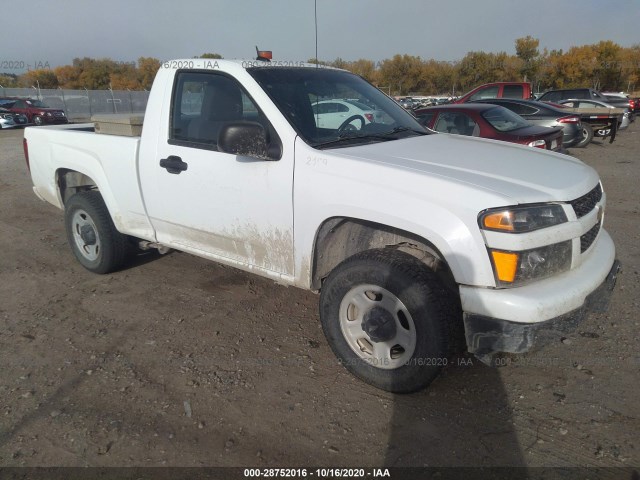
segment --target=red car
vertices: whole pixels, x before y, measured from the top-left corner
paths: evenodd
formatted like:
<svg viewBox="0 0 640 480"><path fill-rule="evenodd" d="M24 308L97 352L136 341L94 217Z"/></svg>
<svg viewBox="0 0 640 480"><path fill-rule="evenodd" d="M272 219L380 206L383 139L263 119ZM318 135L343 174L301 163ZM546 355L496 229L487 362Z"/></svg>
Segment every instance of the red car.
<svg viewBox="0 0 640 480"><path fill-rule="evenodd" d="M516 143L533 147L557 151L563 151L563 127L544 127L531 124L515 113L503 107L490 104L468 104L446 105L415 110L414 114L423 125L438 132L473 136Z"/></svg>
<svg viewBox="0 0 640 480"><path fill-rule="evenodd" d="M12 113L25 115L30 123L37 125L52 124L65 124L69 123L66 115L64 111L60 109L51 108L39 100L29 99L10 99L14 102L5 104L2 107L9 109Z"/></svg>

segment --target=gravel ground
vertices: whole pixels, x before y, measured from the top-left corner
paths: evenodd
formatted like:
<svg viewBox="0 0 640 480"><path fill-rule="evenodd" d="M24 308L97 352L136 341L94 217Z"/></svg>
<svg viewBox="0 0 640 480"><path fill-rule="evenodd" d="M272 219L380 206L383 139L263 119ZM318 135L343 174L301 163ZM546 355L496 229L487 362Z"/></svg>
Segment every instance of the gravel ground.
<svg viewBox="0 0 640 480"><path fill-rule="evenodd" d="M640 122L636 122L611 145L595 140L588 148L570 152L599 171L609 198L605 224L615 241L623 267L609 313L590 316L575 333L536 352L518 357L502 368L488 368L469 356L457 358L425 392L401 396L378 391L356 380L337 363L324 338L317 317L317 296L178 252L164 256L146 255L129 269L102 277L87 272L73 259L64 234L62 212L34 197L22 153L22 131L0 131L0 466L528 466L592 466L615 467L640 465L640 426L638 328L640 238L638 196L640 181Z"/></svg>

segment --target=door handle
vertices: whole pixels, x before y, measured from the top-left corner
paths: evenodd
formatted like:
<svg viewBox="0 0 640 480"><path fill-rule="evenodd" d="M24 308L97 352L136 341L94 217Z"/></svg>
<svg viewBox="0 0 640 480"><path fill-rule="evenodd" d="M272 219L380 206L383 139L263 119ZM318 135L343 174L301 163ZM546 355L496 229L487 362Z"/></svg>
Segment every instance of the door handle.
<svg viewBox="0 0 640 480"><path fill-rule="evenodd" d="M170 156L164 159L161 159L159 163L160 167L165 168L169 173L174 174L179 174L183 171L186 171L188 168L188 164L182 161L181 157L175 156Z"/></svg>

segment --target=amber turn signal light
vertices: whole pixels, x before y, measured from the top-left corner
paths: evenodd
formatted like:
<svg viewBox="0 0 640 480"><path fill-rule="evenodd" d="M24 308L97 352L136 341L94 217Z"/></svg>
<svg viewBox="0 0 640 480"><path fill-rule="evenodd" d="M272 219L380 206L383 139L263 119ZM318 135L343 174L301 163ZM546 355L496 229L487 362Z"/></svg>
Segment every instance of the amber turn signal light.
<svg viewBox="0 0 640 480"><path fill-rule="evenodd" d="M491 251L494 265L497 276L500 281L511 283L515 280L519 257L517 253L504 252L500 251Z"/></svg>
<svg viewBox="0 0 640 480"><path fill-rule="evenodd" d="M513 213L509 211L505 211L501 212L498 212L487 215L483 218L484 227L490 229L500 230L512 232L514 231L513 220Z"/></svg>

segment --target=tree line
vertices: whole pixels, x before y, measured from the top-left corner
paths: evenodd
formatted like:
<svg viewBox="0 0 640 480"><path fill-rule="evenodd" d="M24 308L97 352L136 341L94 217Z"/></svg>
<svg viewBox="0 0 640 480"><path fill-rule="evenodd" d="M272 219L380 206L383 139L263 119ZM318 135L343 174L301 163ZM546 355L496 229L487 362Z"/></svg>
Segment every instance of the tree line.
<svg viewBox="0 0 640 480"><path fill-rule="evenodd" d="M393 95L438 94L459 95L480 84L498 81L530 81L537 92L553 88L588 87L604 90L633 92L640 87L640 43L627 48L608 40L594 44L571 47L568 51L540 49L538 39L528 36L515 39L515 54L470 51L462 59L455 61L441 61L404 54L396 54L391 58L376 62L368 59L349 61L339 58L329 62L310 58L309 63L319 63L352 71ZM162 62L156 58L142 57L136 62L119 62L109 59L85 58L75 58L72 64L49 69L31 70L19 76L0 74L0 85L7 87L17 86L46 88L135 90L150 89L154 77ZM224 58L218 53L206 53L194 58Z"/></svg>
<svg viewBox="0 0 640 480"><path fill-rule="evenodd" d="M331 62L318 62L328 65L346 69L358 74L393 95L430 94L460 95L481 84L500 81L531 81L535 92L556 88L589 87L605 91L634 91L640 87L640 43L626 48L607 40L595 44L571 47L568 51L539 49L539 40L530 36L515 40L515 56L505 52L491 53L476 51L469 52L459 61L440 61L408 55L397 55L379 62L363 59L348 61L339 58ZM316 59L310 59L310 63L315 63Z"/></svg>

